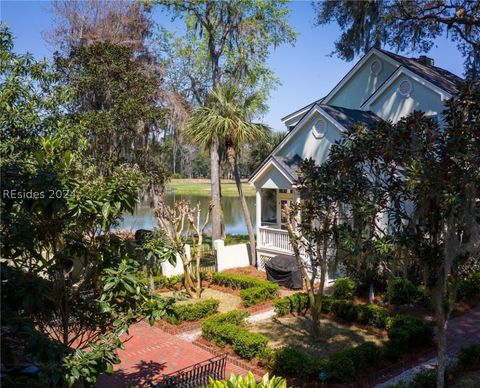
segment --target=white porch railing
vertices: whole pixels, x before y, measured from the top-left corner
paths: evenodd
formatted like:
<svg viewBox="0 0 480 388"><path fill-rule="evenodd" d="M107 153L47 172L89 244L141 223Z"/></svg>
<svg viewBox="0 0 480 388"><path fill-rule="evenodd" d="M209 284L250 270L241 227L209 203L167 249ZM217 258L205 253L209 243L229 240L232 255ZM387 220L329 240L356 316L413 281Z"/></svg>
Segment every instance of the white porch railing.
<svg viewBox="0 0 480 388"><path fill-rule="evenodd" d="M272 228L270 227L259 227L258 248L264 248L290 254L293 254L293 250L290 243L288 233L286 230Z"/></svg>

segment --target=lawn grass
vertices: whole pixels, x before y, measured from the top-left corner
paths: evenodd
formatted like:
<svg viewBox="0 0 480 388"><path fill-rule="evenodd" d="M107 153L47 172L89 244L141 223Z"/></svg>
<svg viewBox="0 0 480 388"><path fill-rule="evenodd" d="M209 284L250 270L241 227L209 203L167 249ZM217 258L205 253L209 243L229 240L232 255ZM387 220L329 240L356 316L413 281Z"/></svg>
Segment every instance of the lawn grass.
<svg viewBox="0 0 480 388"><path fill-rule="evenodd" d="M273 318L269 320L261 321L251 325L249 330L266 335L270 340L268 345L274 348L279 348L288 345L315 356L323 358L340 351L350 348L368 341L380 344L386 339L354 326L346 326L330 320L321 320L321 325L322 335L320 339L316 339L312 337L311 332L310 320L305 317L286 317L284 318Z"/></svg>
<svg viewBox="0 0 480 388"><path fill-rule="evenodd" d="M200 299L188 299L181 301L176 302L177 304L196 303L204 300L211 299L215 299L220 301L218 312L222 313L233 310L238 308L242 305L242 301L239 296L224 292L214 289L206 288L202 291ZM169 296L171 297L175 295L175 292L166 292L159 294L166 297Z"/></svg>
<svg viewBox="0 0 480 388"><path fill-rule="evenodd" d="M209 179L171 179L167 184L167 189L174 189L176 194L183 195L210 196L211 192L210 181ZM234 180L222 180L221 185L222 195L226 197L234 197L238 196L237 189ZM255 188L243 180L242 185L243 189L246 196L255 196Z"/></svg>

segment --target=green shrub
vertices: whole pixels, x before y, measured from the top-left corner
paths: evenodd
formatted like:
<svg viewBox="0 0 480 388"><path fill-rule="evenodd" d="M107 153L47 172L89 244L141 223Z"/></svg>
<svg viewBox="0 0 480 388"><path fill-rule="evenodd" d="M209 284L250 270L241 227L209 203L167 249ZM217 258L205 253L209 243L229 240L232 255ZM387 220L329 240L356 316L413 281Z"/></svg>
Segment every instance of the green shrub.
<svg viewBox="0 0 480 388"><path fill-rule="evenodd" d="M334 300L331 304L331 311L338 317L347 321L353 322L357 320L358 315L356 306L351 301L343 300Z"/></svg>
<svg viewBox="0 0 480 388"><path fill-rule="evenodd" d="M231 342L232 347L237 354L241 357L245 359L249 360L260 354L262 354L266 347L268 342L268 338L262 334L250 332L246 329L237 327L237 331L234 335Z"/></svg>
<svg viewBox="0 0 480 388"><path fill-rule="evenodd" d="M458 292L458 299L463 300L471 298L476 296L480 294L480 272L473 272L460 282Z"/></svg>
<svg viewBox="0 0 480 388"><path fill-rule="evenodd" d="M458 364L460 368L467 369L473 369L475 370L480 369L480 343L478 344L474 344L464 348L461 348L458 357Z"/></svg>
<svg viewBox="0 0 480 388"><path fill-rule="evenodd" d="M153 276L153 279L155 288L172 288L176 285L183 282L183 275L176 275L169 277L167 277L163 275ZM145 284L149 284L150 282L150 278L146 277L148 278L143 278L139 281Z"/></svg>
<svg viewBox="0 0 480 388"><path fill-rule="evenodd" d="M424 307L430 309L432 308L432 301L431 297L430 292L426 286L422 285L419 285L416 290L415 301L415 305Z"/></svg>
<svg viewBox="0 0 480 388"><path fill-rule="evenodd" d="M402 278L396 278L389 281L387 287L387 298L390 303L396 305L412 304L414 302L417 292L417 288L410 280Z"/></svg>
<svg viewBox="0 0 480 388"><path fill-rule="evenodd" d="M357 317L356 321L360 323L369 325L380 328L385 328L388 317L388 310L383 307L371 304L363 304L357 305L355 307L357 311Z"/></svg>
<svg viewBox="0 0 480 388"><path fill-rule="evenodd" d="M231 288L242 290L240 296L245 306L247 307L278 297L279 293L279 287L277 284L267 281L246 276L226 273L216 272L212 274L212 283Z"/></svg>
<svg viewBox="0 0 480 388"><path fill-rule="evenodd" d="M275 311L277 315L282 316L286 315L290 313L298 313L298 314L306 312L309 306L309 299L307 293L295 293L295 294L279 299L278 299L273 302Z"/></svg>
<svg viewBox="0 0 480 388"><path fill-rule="evenodd" d="M222 348L226 344L230 344L236 353L241 357L246 359L250 359L264 352L268 342L268 338L258 333L252 333L239 325L243 322L248 313L238 310L233 310L227 313L216 315L206 319L202 325L202 336L206 339L212 341Z"/></svg>
<svg viewBox="0 0 480 388"><path fill-rule="evenodd" d="M210 378L210 382L207 388L287 388L287 383L284 378L275 376L269 377L268 373L263 376L260 382L257 383L256 379L252 372L250 372L245 376L238 376L232 373L228 380L221 381Z"/></svg>
<svg viewBox="0 0 480 388"><path fill-rule="evenodd" d="M387 328L389 339L388 346L391 354L397 354L429 344L433 341L433 329L420 318L408 315L398 315L387 319Z"/></svg>
<svg viewBox="0 0 480 388"><path fill-rule="evenodd" d="M333 299L340 299L349 300L353 299L353 297L357 288L355 281L347 277L343 277L336 280L333 286Z"/></svg>
<svg viewBox="0 0 480 388"><path fill-rule="evenodd" d="M319 359L289 346L276 350L273 363L273 372L282 376L301 377L308 379L316 379L320 371L320 366Z"/></svg>
<svg viewBox="0 0 480 388"><path fill-rule="evenodd" d="M178 324L184 321L196 321L216 313L220 302L214 299L207 300L194 303L180 304L173 304L172 309L167 318L168 321L173 324Z"/></svg>
<svg viewBox="0 0 480 388"><path fill-rule="evenodd" d="M240 297L246 307L249 307L265 301L270 300L278 296L278 285L272 283L268 283L261 286L244 289L240 291Z"/></svg>

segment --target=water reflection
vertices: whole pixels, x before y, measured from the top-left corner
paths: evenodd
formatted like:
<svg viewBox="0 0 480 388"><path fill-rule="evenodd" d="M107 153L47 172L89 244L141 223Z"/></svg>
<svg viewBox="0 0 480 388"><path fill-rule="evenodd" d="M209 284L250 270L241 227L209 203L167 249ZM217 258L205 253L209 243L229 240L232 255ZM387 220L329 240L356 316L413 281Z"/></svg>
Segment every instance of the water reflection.
<svg viewBox="0 0 480 388"><path fill-rule="evenodd" d="M223 197L222 200L225 222L226 234L247 234L246 228L239 198L237 197ZM133 214L124 214L123 219L117 229L122 230L152 229L158 225L153 215L153 212L148 203L140 203ZM189 195L177 195L173 192L167 193L167 201L169 205L173 205L176 200L189 200L194 204L200 203L203 216L205 216L205 212L208 207L210 201L210 197ZM247 197L246 199L255 227L255 197ZM207 233L210 234L210 226L207 226Z"/></svg>

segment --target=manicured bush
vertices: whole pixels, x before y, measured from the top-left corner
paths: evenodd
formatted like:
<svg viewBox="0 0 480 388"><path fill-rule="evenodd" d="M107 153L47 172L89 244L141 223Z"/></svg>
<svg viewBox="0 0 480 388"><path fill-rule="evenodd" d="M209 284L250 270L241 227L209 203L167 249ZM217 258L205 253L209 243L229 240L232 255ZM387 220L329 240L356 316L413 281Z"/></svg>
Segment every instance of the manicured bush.
<svg viewBox="0 0 480 388"><path fill-rule="evenodd" d="M386 308L372 304L362 304L360 305L356 305L357 315L356 322L360 323L373 326L379 328L385 328L387 320L389 316L388 311Z"/></svg>
<svg viewBox="0 0 480 388"><path fill-rule="evenodd" d="M178 324L184 321L196 321L216 313L220 302L214 299L210 299L194 303L180 304L174 304L172 307L172 311L168 314L167 319L170 323L174 324Z"/></svg>
<svg viewBox="0 0 480 388"><path fill-rule="evenodd" d="M212 274L212 283L227 287L243 290L239 293L244 305L248 307L262 302L276 298L279 294L279 287L277 284L264 280L252 278L247 276L225 273L216 272Z"/></svg>
<svg viewBox="0 0 480 388"><path fill-rule="evenodd" d="M428 345L433 341L433 329L420 318L408 315L398 315L387 319L387 328L389 340L388 345L390 353L395 354Z"/></svg>
<svg viewBox="0 0 480 388"><path fill-rule="evenodd" d="M333 286L333 298L336 299L350 300L353 299L357 286L355 281L347 277L343 277L336 280Z"/></svg>
<svg viewBox="0 0 480 388"><path fill-rule="evenodd" d="M480 272L473 272L460 282L458 293L458 299L463 300L471 298L476 296L480 294Z"/></svg>
<svg viewBox="0 0 480 388"><path fill-rule="evenodd" d="M286 315L290 313L305 313L309 306L309 299L307 293L296 293L289 296L279 299L278 299L273 302L275 311L277 315L282 316Z"/></svg>
<svg viewBox="0 0 480 388"><path fill-rule="evenodd" d="M334 300L331 304L331 311L338 317L345 320L352 322L357 320L358 313L355 305L351 301L343 300Z"/></svg>
<svg viewBox="0 0 480 388"><path fill-rule="evenodd" d="M163 275L159 275L153 277L155 288L172 288L176 285L183 282L183 275L176 275L169 277L167 277ZM143 278L139 281L146 284L150 284L150 278L146 277L148 278Z"/></svg>
<svg viewBox="0 0 480 388"><path fill-rule="evenodd" d="M460 368L467 369L471 369L475 370L480 369L480 343L478 344L474 344L467 347L461 348L458 357L458 364Z"/></svg>
<svg viewBox="0 0 480 388"><path fill-rule="evenodd" d="M414 303L417 292L417 288L410 280L402 278L396 278L389 281L387 287L387 293L386 293L389 303L396 305L410 304Z"/></svg>
<svg viewBox="0 0 480 388"><path fill-rule="evenodd" d="M246 307L249 307L265 301L270 300L278 296L278 285L272 283L268 283L261 286L244 289L240 291L240 297Z"/></svg>
<svg viewBox="0 0 480 388"><path fill-rule="evenodd" d="M268 338L258 333L252 333L239 325L243 322L248 313L238 310L233 310L227 313L216 315L206 319L202 326L202 336L206 339L212 341L222 348L226 344L230 344L236 353L241 357L247 359L251 359L265 351L268 342Z"/></svg>
<svg viewBox="0 0 480 388"><path fill-rule="evenodd" d="M284 376L301 377L307 380L317 378L320 371L320 364L319 359L292 347L287 346L276 350L274 357L273 366L272 368L274 373Z"/></svg>

